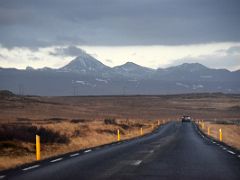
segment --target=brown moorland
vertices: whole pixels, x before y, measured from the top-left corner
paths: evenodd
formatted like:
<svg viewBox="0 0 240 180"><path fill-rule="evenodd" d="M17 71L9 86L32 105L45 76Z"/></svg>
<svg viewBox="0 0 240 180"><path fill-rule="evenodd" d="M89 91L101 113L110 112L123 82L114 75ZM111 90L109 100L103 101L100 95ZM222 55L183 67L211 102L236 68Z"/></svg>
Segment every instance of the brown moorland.
<svg viewBox="0 0 240 180"><path fill-rule="evenodd" d="M225 121L219 120L221 121L210 121L204 122L204 129L199 123L199 126L201 129L205 134L210 136L215 139L219 141L220 139L220 134L219 130L221 129L222 133L222 141L227 144L231 146L236 148L236 149L240 150L240 121Z"/></svg>
<svg viewBox="0 0 240 180"><path fill-rule="evenodd" d="M156 96L94 96L50 97L28 96L17 96L7 91L1 91L0 96L0 169L5 169L28 162L34 161L35 157L35 133L41 134L41 140L42 144L41 148L42 158L91 147L116 141L116 130L120 130L122 139L132 138L140 135L140 128L143 128L145 134L152 131L152 123L156 126L157 120L178 120L183 114L187 114L191 116L195 119L236 121L240 119L240 95L228 95L219 93L209 94L200 94L168 95Z"/></svg>

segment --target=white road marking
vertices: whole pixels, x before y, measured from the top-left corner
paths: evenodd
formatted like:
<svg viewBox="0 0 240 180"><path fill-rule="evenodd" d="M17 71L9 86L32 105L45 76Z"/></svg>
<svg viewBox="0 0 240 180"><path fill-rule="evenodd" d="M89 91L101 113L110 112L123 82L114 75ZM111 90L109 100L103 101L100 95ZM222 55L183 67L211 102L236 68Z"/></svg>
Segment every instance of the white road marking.
<svg viewBox="0 0 240 180"><path fill-rule="evenodd" d="M240 158L240 155L237 156Z"/></svg>
<svg viewBox="0 0 240 180"><path fill-rule="evenodd" d="M224 147L221 149L226 150L226 148Z"/></svg>
<svg viewBox="0 0 240 180"><path fill-rule="evenodd" d="M134 161L131 165L137 166L141 164L142 160L138 160Z"/></svg>
<svg viewBox="0 0 240 180"><path fill-rule="evenodd" d="M74 153L76 154L71 154L70 157L74 157L79 155L79 153Z"/></svg>
<svg viewBox="0 0 240 180"><path fill-rule="evenodd" d="M87 153L92 151L90 148L89 150L85 150L84 153Z"/></svg>
<svg viewBox="0 0 240 180"><path fill-rule="evenodd" d="M3 176L0 176L0 180L1 179L5 178L5 175L1 175Z"/></svg>
<svg viewBox="0 0 240 180"><path fill-rule="evenodd" d="M153 153L154 151L155 150L150 150L149 153Z"/></svg>
<svg viewBox="0 0 240 180"><path fill-rule="evenodd" d="M213 141L211 142L215 144L217 142Z"/></svg>
<svg viewBox="0 0 240 180"><path fill-rule="evenodd" d="M139 153L146 153L144 154L149 153L153 153L155 151L153 150L146 151L148 150L144 151L139 151Z"/></svg>
<svg viewBox="0 0 240 180"><path fill-rule="evenodd" d="M232 154L237 154L235 152L228 150L228 152Z"/></svg>
<svg viewBox="0 0 240 180"><path fill-rule="evenodd" d="M52 163L57 162L62 160L64 158L60 158L50 161Z"/></svg>
<svg viewBox="0 0 240 180"><path fill-rule="evenodd" d="M41 165L36 165L32 166L22 169L24 171L30 170L36 168L40 166Z"/></svg>

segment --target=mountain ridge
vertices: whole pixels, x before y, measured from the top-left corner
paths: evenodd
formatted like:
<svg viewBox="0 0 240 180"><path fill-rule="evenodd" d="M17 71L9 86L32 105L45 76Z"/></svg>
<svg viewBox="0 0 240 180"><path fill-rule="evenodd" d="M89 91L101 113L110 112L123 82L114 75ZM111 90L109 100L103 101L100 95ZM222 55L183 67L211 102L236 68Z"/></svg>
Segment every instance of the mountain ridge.
<svg viewBox="0 0 240 180"><path fill-rule="evenodd" d="M57 69L49 68L48 67L37 69L30 67L26 68L26 70L20 70L13 68L0 68L0 89L6 89L18 94L23 94L40 95L53 96L76 95L129 95L142 94L147 95L166 94L216 92L229 93L240 93L240 70L234 71L229 71L225 69L211 69L199 63L184 63L180 65L164 68L153 69L136 64L132 62L126 62L125 64L113 67L105 65L95 58L83 51L82 54L74 59L64 66Z"/></svg>

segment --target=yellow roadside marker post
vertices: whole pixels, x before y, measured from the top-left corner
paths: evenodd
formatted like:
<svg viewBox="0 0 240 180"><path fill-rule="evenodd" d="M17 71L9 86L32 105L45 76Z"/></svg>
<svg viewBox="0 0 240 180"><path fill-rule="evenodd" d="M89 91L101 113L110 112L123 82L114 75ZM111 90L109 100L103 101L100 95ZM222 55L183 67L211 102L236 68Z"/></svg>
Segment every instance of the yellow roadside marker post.
<svg viewBox="0 0 240 180"><path fill-rule="evenodd" d="M204 123L202 121L202 129L204 129Z"/></svg>
<svg viewBox="0 0 240 180"><path fill-rule="evenodd" d="M118 128L117 133L117 141L120 141L120 132Z"/></svg>
<svg viewBox="0 0 240 180"><path fill-rule="evenodd" d="M219 139L222 143L222 131L220 127L219 132Z"/></svg>
<svg viewBox="0 0 240 180"><path fill-rule="evenodd" d="M36 159L37 161L40 160L40 136L38 135L36 135Z"/></svg>
<svg viewBox="0 0 240 180"><path fill-rule="evenodd" d="M143 135L143 129L141 127L140 132L140 134Z"/></svg>
<svg viewBox="0 0 240 180"><path fill-rule="evenodd" d="M208 127L208 136L210 136L210 127Z"/></svg>
<svg viewBox="0 0 240 180"><path fill-rule="evenodd" d="M152 130L154 130L154 125L152 123Z"/></svg>
<svg viewBox="0 0 240 180"><path fill-rule="evenodd" d="M160 121L158 119L158 127L160 125Z"/></svg>

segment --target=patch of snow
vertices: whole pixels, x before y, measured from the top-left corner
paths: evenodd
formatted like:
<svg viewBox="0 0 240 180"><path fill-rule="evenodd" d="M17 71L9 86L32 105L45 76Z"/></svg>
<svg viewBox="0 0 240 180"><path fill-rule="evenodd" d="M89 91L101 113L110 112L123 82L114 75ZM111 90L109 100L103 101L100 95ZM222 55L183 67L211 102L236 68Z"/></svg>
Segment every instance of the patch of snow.
<svg viewBox="0 0 240 180"><path fill-rule="evenodd" d="M192 89L196 90L194 89L199 89L204 88L204 86L200 84L198 85L193 84L192 87Z"/></svg>
<svg viewBox="0 0 240 180"><path fill-rule="evenodd" d="M213 78L212 76L208 75L204 75L200 76L200 78L204 78L208 79Z"/></svg>
<svg viewBox="0 0 240 180"><path fill-rule="evenodd" d="M187 88L189 88L189 85L178 82L176 84L177 86L181 86Z"/></svg>
<svg viewBox="0 0 240 180"><path fill-rule="evenodd" d="M73 85L74 83L87 86L92 87L96 87L97 85L96 84L92 84L88 82L79 80L74 81L73 79L72 81Z"/></svg>
<svg viewBox="0 0 240 180"><path fill-rule="evenodd" d="M87 83L85 81L81 81L77 80L77 81L74 82L76 83L78 83L84 85Z"/></svg>
<svg viewBox="0 0 240 180"><path fill-rule="evenodd" d="M108 81L103 79L97 78L96 77L96 81L103 82L107 84L108 82Z"/></svg>

